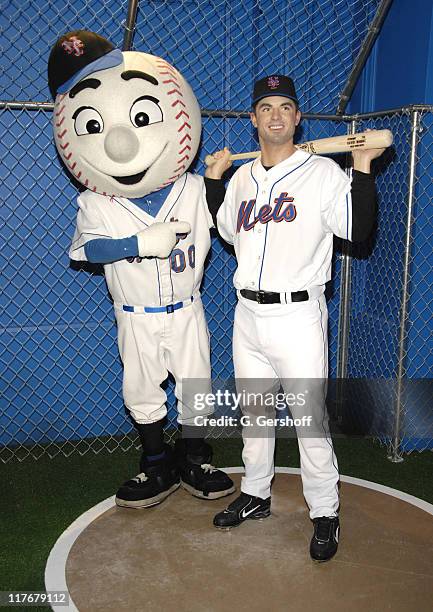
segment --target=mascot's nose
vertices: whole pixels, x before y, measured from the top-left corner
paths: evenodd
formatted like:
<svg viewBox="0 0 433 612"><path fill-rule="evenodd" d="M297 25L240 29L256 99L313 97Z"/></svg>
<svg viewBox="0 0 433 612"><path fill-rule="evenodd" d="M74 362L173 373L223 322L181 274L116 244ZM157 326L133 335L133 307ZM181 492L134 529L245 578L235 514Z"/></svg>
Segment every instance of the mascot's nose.
<svg viewBox="0 0 433 612"><path fill-rule="evenodd" d="M105 152L113 161L123 163L131 161L137 154L139 149L139 143L138 139L132 130L124 126L116 126L110 130L105 139L104 144Z"/></svg>

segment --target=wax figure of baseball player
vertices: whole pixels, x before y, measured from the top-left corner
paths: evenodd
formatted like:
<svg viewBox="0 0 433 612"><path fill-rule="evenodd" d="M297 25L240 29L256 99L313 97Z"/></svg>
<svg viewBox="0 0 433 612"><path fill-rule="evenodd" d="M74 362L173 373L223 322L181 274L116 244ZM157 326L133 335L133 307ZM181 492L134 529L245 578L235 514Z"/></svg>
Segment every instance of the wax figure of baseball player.
<svg viewBox="0 0 433 612"><path fill-rule="evenodd" d="M251 120L258 133L261 157L241 166L232 177L217 217L218 230L223 239L234 246L238 265L233 280L238 295L233 334L233 352L236 380L281 380L283 388L294 380L326 380L328 375L327 334L327 308L324 295L325 283L330 280L333 235L359 242L369 236L375 220L375 186L369 163L382 153L383 149L354 151L352 176L346 175L334 161L295 149L293 142L294 133L301 119L294 83L288 76L272 75L256 82L253 90ZM339 531L338 467L327 425L323 394L322 403L313 415L318 435L298 434L303 490L314 526L310 549L311 558L318 561L329 560L337 551ZM243 429L245 475L242 479L241 495L214 518L214 525L222 529L237 526L245 520L269 517L271 504L271 483L274 473L275 429L258 436ZM223 173L230 165L229 150L216 152L205 174L212 181L213 201L221 199ZM302 415L304 409L291 408L294 418Z"/></svg>
<svg viewBox="0 0 433 612"><path fill-rule="evenodd" d="M118 331L118 346L124 368L123 389L124 401L133 418L143 448L139 474L121 486L116 494L116 504L140 509L159 503L181 485L195 496L211 500L235 491L231 478L211 465L212 449L203 437L189 437L190 420L182 418L182 381L187 378L210 380L209 338L199 290L206 256L210 247L209 229L214 223L207 207L204 178L186 172L198 149L201 130L200 110L193 92L181 74L162 58L140 52L121 52L100 35L79 29L61 36L52 49L48 65L49 87L55 102L53 124L56 147L61 158L71 173L86 189L79 195L76 229L70 250L70 259L103 264L106 280L113 302ZM178 400L178 422L183 425L182 438L176 441L174 450L163 441L166 396L160 385L168 376L172 372L176 382L175 394Z"/></svg>

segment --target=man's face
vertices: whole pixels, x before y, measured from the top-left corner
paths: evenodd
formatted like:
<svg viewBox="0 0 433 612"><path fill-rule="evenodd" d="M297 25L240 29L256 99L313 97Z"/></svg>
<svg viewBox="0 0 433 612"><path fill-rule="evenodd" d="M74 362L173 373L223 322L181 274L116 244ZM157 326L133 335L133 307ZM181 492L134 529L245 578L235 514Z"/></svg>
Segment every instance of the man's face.
<svg viewBox="0 0 433 612"><path fill-rule="evenodd" d="M253 125L257 128L260 143L269 144L280 145L292 142L296 127L299 123L301 115L294 101L288 98L280 96L270 96L259 100L254 110L250 115Z"/></svg>

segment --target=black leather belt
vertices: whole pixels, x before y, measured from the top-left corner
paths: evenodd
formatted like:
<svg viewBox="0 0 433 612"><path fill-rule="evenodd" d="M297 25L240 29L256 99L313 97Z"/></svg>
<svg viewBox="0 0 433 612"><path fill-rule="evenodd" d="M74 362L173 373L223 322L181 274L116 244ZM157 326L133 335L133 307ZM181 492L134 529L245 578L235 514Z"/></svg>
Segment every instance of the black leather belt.
<svg viewBox="0 0 433 612"><path fill-rule="evenodd" d="M259 291L254 291L246 289L241 289L240 293L244 298L255 301L261 304L265 304L284 303L286 302L281 302L281 298L280 293L273 292ZM308 301L309 297L307 289L302 291L291 292L291 302L299 302Z"/></svg>

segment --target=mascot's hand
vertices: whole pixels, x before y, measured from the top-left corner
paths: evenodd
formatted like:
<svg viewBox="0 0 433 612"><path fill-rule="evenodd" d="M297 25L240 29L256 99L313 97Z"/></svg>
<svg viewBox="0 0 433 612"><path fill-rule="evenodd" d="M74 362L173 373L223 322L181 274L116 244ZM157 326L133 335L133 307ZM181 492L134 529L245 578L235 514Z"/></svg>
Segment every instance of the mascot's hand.
<svg viewBox="0 0 433 612"><path fill-rule="evenodd" d="M192 230L189 222L177 221L166 223L155 223L137 234L139 257L153 257L164 258L168 257L176 244L178 240L178 235L187 234Z"/></svg>

